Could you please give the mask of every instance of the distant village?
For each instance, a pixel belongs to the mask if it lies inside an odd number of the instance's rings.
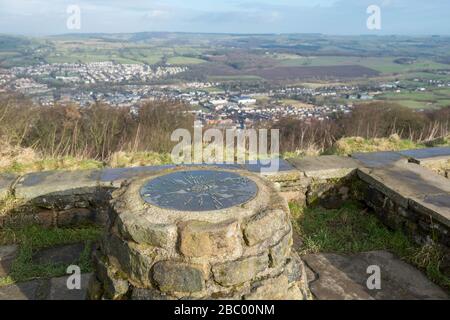
[[[350,113],[355,102],[374,100],[377,95],[388,92],[400,93],[404,90],[425,91],[430,87],[450,87],[450,84],[439,80],[414,79],[413,84],[406,84],[400,81],[378,83],[362,86],[324,86],[313,89],[299,86],[276,86],[260,89],[225,90],[220,82],[194,82],[180,81],[158,84],[154,80],[164,80],[181,74],[188,71],[188,67],[169,65],[153,66],[138,64],[121,64],[110,62],[94,62],[85,64],[73,63],[60,63],[5,69],[0,69],[0,92],[16,92],[29,97],[36,103],[42,106],[75,103],[86,106],[96,103],[104,103],[118,107],[130,107],[134,108],[147,101],[161,100],[179,102],[191,106],[191,112],[200,120],[209,125],[226,128],[240,128],[251,127],[255,122],[267,120],[276,121],[285,117],[307,120],[323,120],[328,119],[338,113]]]

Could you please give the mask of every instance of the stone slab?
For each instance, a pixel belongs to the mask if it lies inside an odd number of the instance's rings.
[[[424,162],[440,160],[450,160],[450,147],[433,147],[435,148],[430,148],[414,150],[399,151],[399,153],[409,158],[413,161],[420,164],[420,163]]]
[[[14,261],[17,256],[18,252],[18,246],[16,245],[9,245],[5,246],[0,246],[0,277],[4,277],[8,275],[11,269],[13,261]]]
[[[85,247],[84,243],[76,243],[78,244],[67,245],[50,248],[44,249],[39,251],[34,254],[32,258],[34,263],[41,264],[60,264],[65,265],[76,264],[79,260],[82,253]]]
[[[388,151],[386,152],[360,153],[355,153],[351,155],[352,158],[357,160],[364,167],[372,168],[376,168],[388,166],[393,165],[399,163],[407,163],[409,158],[397,152],[392,152]]]
[[[87,290],[92,273],[86,274],[81,274],[81,289],[76,289],[70,290],[67,288],[67,284],[68,276],[56,278],[52,278],[50,281],[50,288],[48,296],[46,300],[86,300],[87,294]]]
[[[265,174],[267,174],[290,171],[295,169],[289,162],[283,159],[273,159],[274,163],[267,163],[263,160],[257,160],[256,163],[251,163],[248,161],[244,164],[242,165],[244,170],[247,170],[251,172],[255,172]],[[278,163],[275,162],[278,161]]]
[[[0,301],[3,300],[41,300],[40,293],[42,289],[43,285],[43,281],[39,280],[35,280],[27,282],[6,286],[0,288]]]
[[[450,194],[439,194],[435,195],[424,195],[423,199],[418,199],[414,197],[409,200],[410,206],[414,208],[418,211],[428,215],[445,225],[445,226],[450,227]]]
[[[361,168],[357,171],[360,178],[404,207],[407,207],[409,198],[413,198],[419,200],[424,200],[425,197],[435,195],[450,194],[450,184],[448,179],[438,175],[431,171],[418,165],[410,163],[406,163],[393,166],[389,166],[384,168],[377,168],[371,169],[365,168]]]
[[[123,182],[130,180],[139,176],[143,174],[155,172],[166,169],[174,168],[174,165],[166,165],[162,166],[144,166],[140,167],[120,168],[112,168],[102,169],[100,177],[99,182],[102,186],[119,188]]]
[[[324,254],[314,254],[303,256],[304,260],[317,278],[310,283],[310,289],[317,300],[399,300],[450,299],[445,291],[427,279],[425,275],[415,268],[386,251],[374,251],[352,255]],[[371,290],[367,288],[367,280],[372,273],[367,273],[367,267],[376,265],[380,267],[381,283],[381,289]]]
[[[343,178],[349,174],[359,166],[358,162],[353,159],[349,157],[345,157],[332,155],[331,156],[309,157],[289,159],[288,161],[297,169],[305,173],[306,177],[321,179],[330,179]]]
[[[74,194],[82,194],[88,189],[94,188],[98,186],[101,172],[97,170],[82,170],[80,171],[52,171],[33,173],[28,174],[20,178],[15,188],[15,197],[22,199],[29,200],[48,195],[62,195],[71,193]]]
[[[0,199],[2,199],[6,197],[11,189],[11,188],[13,184],[17,179],[18,177],[18,175],[12,174],[0,174]]]

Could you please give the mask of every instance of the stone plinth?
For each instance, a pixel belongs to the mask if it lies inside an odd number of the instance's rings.
[[[109,232],[95,255],[96,276],[91,283],[89,295],[93,299],[273,299],[307,299],[308,292],[303,263],[292,250],[292,230],[287,203],[276,191],[272,184],[247,171],[232,171],[189,167],[151,173],[130,182],[114,193],[111,207]]]

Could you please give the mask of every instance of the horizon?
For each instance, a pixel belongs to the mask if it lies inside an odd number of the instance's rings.
[[[157,1],[149,1],[137,0],[127,4],[117,0],[72,1],[68,0],[49,1],[41,0],[28,1],[22,0],[0,0],[0,33],[13,35],[36,36],[50,36],[72,34],[110,33],[114,34],[152,32],[256,35],[265,34],[318,34],[339,36],[378,35],[421,36],[435,35],[450,36],[450,21],[441,13],[450,10],[450,1],[437,0],[430,3],[419,0],[315,0],[311,1],[301,0],[265,0],[261,1],[247,0],[219,1],[197,0],[184,1],[179,0]],[[367,28],[366,21],[370,15],[366,9],[374,4],[381,10],[381,28],[371,30]],[[67,20],[71,14],[70,5],[78,8],[81,22],[77,30],[67,30]]]
[[[29,38],[52,37],[71,37],[84,36],[107,35],[111,35],[144,34],[164,34],[209,35],[213,36],[214,35],[221,36],[225,35],[238,36],[290,36],[288,35],[297,36],[313,36],[336,37],[372,37],[377,38],[398,37],[409,38],[450,37],[450,34],[437,34],[439,33],[431,34],[403,34],[399,33],[387,34],[344,34],[322,33],[303,33],[299,32],[273,33],[266,32],[262,33],[250,33],[228,32],[202,32],[180,31],[168,31],[160,30],[156,31],[148,30],[142,30],[144,31],[128,32],[72,32],[49,34],[28,34],[8,33],[0,32],[0,36],[25,37]]]

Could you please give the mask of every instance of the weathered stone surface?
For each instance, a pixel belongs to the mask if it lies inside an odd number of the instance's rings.
[[[290,252],[292,245],[292,232],[290,232],[284,236],[277,244],[270,248],[269,252],[270,262],[270,266],[272,267],[276,267],[282,264],[286,263],[286,261],[290,254]]]
[[[300,280],[302,275],[302,264],[303,264],[300,258],[297,253],[294,253],[289,259],[288,263],[285,265],[284,270],[284,274],[287,276],[289,283],[295,282]]]
[[[134,288],[132,292],[131,299],[132,300],[176,300],[176,298],[164,294],[156,290],[151,288],[149,289],[138,288]]]
[[[385,152],[361,153],[355,153],[350,156],[356,160],[362,165],[358,165],[359,168],[361,166],[369,168],[379,168],[392,165],[406,163],[408,162],[408,158],[397,152],[392,152],[389,151]]]
[[[4,277],[8,275],[11,270],[12,264],[16,257],[17,257],[18,251],[18,246],[16,245],[9,245],[5,246],[0,246],[0,277]]]
[[[307,157],[295,159],[291,159],[287,160],[297,169],[305,173],[306,177],[314,178],[319,179],[335,179],[345,177],[353,171],[358,167],[358,163],[353,159],[349,157],[333,156],[322,156],[318,157]]]
[[[10,191],[12,184],[17,180],[18,176],[14,174],[0,174],[0,199],[4,199],[8,194]]]
[[[180,250],[182,254],[188,257],[214,257],[225,258],[229,260],[238,257],[242,254],[242,247],[241,243],[242,239],[242,235],[239,224],[236,220],[231,220],[215,224],[199,221],[192,221],[182,224],[180,234]]]
[[[301,205],[304,205],[306,202],[306,190],[305,192],[299,191],[291,191],[285,192],[283,191],[279,194],[288,202],[292,202],[292,201],[296,202]]]
[[[408,206],[408,198],[422,199],[426,196],[445,194],[450,194],[450,185],[447,179],[438,175],[427,169],[415,164],[407,163],[383,168],[367,169],[364,168],[358,169],[358,176],[364,181],[404,207]]]
[[[73,194],[92,193],[92,188],[97,188],[100,175],[100,172],[96,170],[84,170],[82,171],[54,171],[31,173],[21,177],[15,187],[15,196],[20,199],[29,200],[50,195],[52,196]],[[41,200],[45,203],[45,198]]]
[[[151,284],[150,273],[151,268],[154,262],[153,259],[154,254],[151,248],[141,248],[137,245],[129,242],[124,241],[114,235],[110,235],[107,239],[103,240],[108,242],[105,250],[109,262],[118,270],[123,272],[128,276],[130,281],[141,286],[147,286]],[[104,243],[101,247],[105,248]]]
[[[271,163],[260,160],[257,160],[255,164],[251,164],[248,160],[243,166],[244,169],[251,172],[255,172],[260,173],[264,175],[269,175],[281,172],[292,171],[294,168],[290,163],[283,159],[279,158],[280,159],[273,159]]]
[[[205,287],[205,281],[203,271],[198,267],[183,263],[178,263],[171,261],[163,261],[155,264],[153,268],[153,278],[162,292],[186,292],[188,293],[202,291]]]
[[[448,299],[447,294],[441,289],[425,277],[421,272],[397,258],[390,253],[383,251],[375,251],[355,255],[319,254],[307,255],[302,258],[313,271],[318,274],[318,279],[310,283],[310,288],[315,297],[320,300],[336,299],[341,300],[345,299],[382,300],[386,299],[391,300],[424,299]],[[369,290],[366,283],[370,274],[367,273],[367,268],[374,265],[379,266],[381,275],[381,290]]]
[[[79,260],[81,255],[85,248],[84,243],[76,243],[78,244],[67,245],[50,248],[41,250],[35,253],[32,258],[34,263],[41,264],[61,264],[65,265],[76,264]]]
[[[74,208],[67,210],[57,212],[57,223],[58,227],[65,227],[74,226],[92,223],[96,222],[96,213],[92,210],[84,208]]]
[[[96,275],[92,275],[89,281],[86,295],[88,300],[101,300],[103,297],[104,292],[103,287],[103,283],[99,281]]]
[[[50,289],[48,297],[46,300],[86,300],[87,296],[87,290],[92,274],[81,274],[81,289],[76,289],[70,290],[67,286],[67,282],[69,278],[68,276],[57,278],[52,278],[50,281]]]
[[[250,246],[257,244],[271,237],[273,233],[279,230],[286,228],[287,222],[287,218],[286,214],[283,210],[279,209],[280,210],[272,210],[268,212],[263,212],[259,214],[248,222],[244,229],[244,234],[246,243]]]
[[[450,227],[450,194],[446,194],[424,195],[423,199],[419,199],[412,197],[409,201],[409,205],[417,211],[429,216],[445,225],[445,226]]]
[[[214,276],[215,281],[224,286],[231,286],[241,284],[250,280],[256,277],[258,273],[262,272],[268,267],[269,259],[268,255],[264,254],[263,255],[248,257],[240,260],[228,262],[221,264],[216,265],[212,267],[212,271]]]
[[[256,284],[251,293],[244,296],[244,300],[299,300],[303,298],[299,289],[296,293],[294,289],[290,291],[289,288],[288,278],[283,274],[275,278],[271,278],[260,282],[261,283]]]
[[[94,256],[94,265],[97,272],[96,277],[101,280],[102,286],[101,290],[104,298],[109,299],[119,299],[127,293],[129,289],[129,284],[127,280],[121,278],[118,272],[111,266],[106,262],[106,258],[99,256],[98,251]],[[95,288],[91,291],[95,292]]]
[[[55,226],[56,224],[56,216],[57,216],[56,212],[55,212],[51,210],[41,210],[34,215],[30,215],[29,218],[34,218],[34,219],[33,223],[41,226],[45,228],[50,228]]]
[[[123,214],[125,215],[120,215],[117,221],[119,231],[124,238],[132,240],[137,243],[146,244],[170,250],[174,250],[177,239],[177,228],[175,224],[154,224],[147,220],[145,216]]]
[[[44,297],[40,297],[40,293],[42,289],[43,285],[43,281],[39,280],[35,280],[27,282],[6,286],[0,288],[0,300],[36,300],[46,298]]]
[[[119,188],[123,183],[139,176],[147,173],[151,173],[175,167],[174,165],[166,165],[162,166],[148,166],[125,168],[112,168],[102,169],[99,181],[100,185],[105,186],[109,186]]]
[[[414,162],[421,164],[423,162],[444,160],[450,160],[450,147],[435,147],[433,148],[426,148],[422,149],[414,150],[399,151],[398,153],[409,158]]]

